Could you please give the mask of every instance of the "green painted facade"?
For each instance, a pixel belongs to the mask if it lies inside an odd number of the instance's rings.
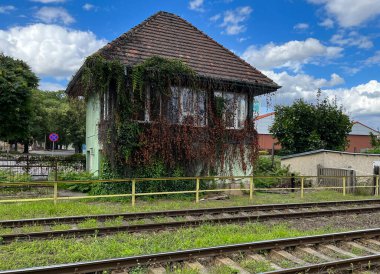
[[[99,133],[100,111],[100,101],[98,95],[94,95],[89,98],[88,99],[86,113],[86,166],[88,171],[96,176],[99,176],[100,166],[101,150],[101,146],[99,142]]]

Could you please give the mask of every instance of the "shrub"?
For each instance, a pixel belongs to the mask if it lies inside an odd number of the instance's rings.
[[[136,183],[136,193],[146,193],[165,192],[184,191],[195,190],[195,180],[173,180],[161,181],[150,180]],[[131,172],[130,178],[149,178],[176,177],[184,177],[184,172],[182,168],[177,167],[171,170],[167,169],[162,161],[158,160],[153,162],[152,164],[140,167]],[[112,182],[108,183],[101,183],[94,185],[90,192],[90,193],[95,195],[104,194],[108,194],[131,193],[131,183],[129,182],[123,183]],[[104,162],[103,166],[102,179],[119,178],[125,178],[125,176],[119,176],[111,172],[108,164]],[[204,188],[207,184],[207,182],[201,182],[201,187]],[[185,194],[180,196],[186,196]]]
[[[5,170],[0,170],[0,182],[26,182],[31,181],[32,177],[29,174],[25,173],[18,173],[13,171]]]
[[[81,172],[70,171],[66,172],[58,172],[58,180],[61,181],[68,181],[91,180],[98,179],[98,177],[94,176],[90,173],[86,172]],[[78,191],[86,193],[91,191],[93,184],[90,184],[78,183],[76,184],[59,184],[60,187],[74,191]]]
[[[290,176],[289,167],[287,167],[281,166],[281,162],[279,158],[276,157],[272,167],[272,161],[270,157],[262,156],[260,157],[259,157],[256,165],[254,169],[254,176]],[[261,188],[265,187],[266,188],[273,187],[282,183],[280,179],[271,178],[269,179],[255,179],[255,186]]]

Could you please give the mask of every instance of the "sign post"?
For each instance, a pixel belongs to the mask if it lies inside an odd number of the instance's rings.
[[[59,141],[59,135],[56,133],[51,133],[49,136],[49,140],[53,143],[52,154],[53,156],[54,154],[55,142]]]

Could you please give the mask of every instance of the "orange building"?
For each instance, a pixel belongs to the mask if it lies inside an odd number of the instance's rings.
[[[364,152],[371,148],[370,137],[370,133],[376,135],[380,135],[380,132],[369,127],[357,121],[354,121],[352,129],[348,137],[349,143],[349,147],[345,150],[348,152]],[[281,145],[277,144],[277,139],[273,138],[269,130],[272,125],[274,121],[275,113],[271,112],[263,115],[257,116],[255,119],[255,126],[258,132],[260,150],[272,151],[272,149],[277,150],[281,149]]]

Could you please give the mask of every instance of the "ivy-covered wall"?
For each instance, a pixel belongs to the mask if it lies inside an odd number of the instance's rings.
[[[218,99],[214,95],[214,91],[236,91],[248,93],[248,102],[253,100],[248,87],[242,87],[215,79],[209,79],[199,76],[189,67],[179,60],[167,59],[160,57],[153,57],[132,68],[126,68],[116,61],[109,61],[98,55],[87,58],[82,72],[81,81],[84,88],[88,104],[87,121],[88,151],[91,145],[95,148],[96,142],[92,137],[98,135],[107,169],[118,177],[150,177],[153,169],[160,172],[153,172],[155,176],[174,176],[180,174],[184,176],[224,174],[240,175],[249,173],[257,158],[258,149],[257,142],[257,134],[254,128],[252,117],[248,116],[243,128],[231,129],[226,126],[225,119],[222,114],[225,107],[223,101]],[[150,96],[156,96],[160,98],[159,104],[166,104],[173,96],[172,86],[177,87],[185,87],[190,91],[200,91],[205,92],[206,99],[207,121],[206,125],[201,127],[197,126],[193,119],[188,119],[179,124],[170,122],[167,117],[168,109],[160,108],[161,114],[147,124],[140,120],[141,112],[145,110],[146,90],[151,90]],[[93,159],[99,162],[98,155]],[[94,153],[98,153],[99,149],[94,149]]]

